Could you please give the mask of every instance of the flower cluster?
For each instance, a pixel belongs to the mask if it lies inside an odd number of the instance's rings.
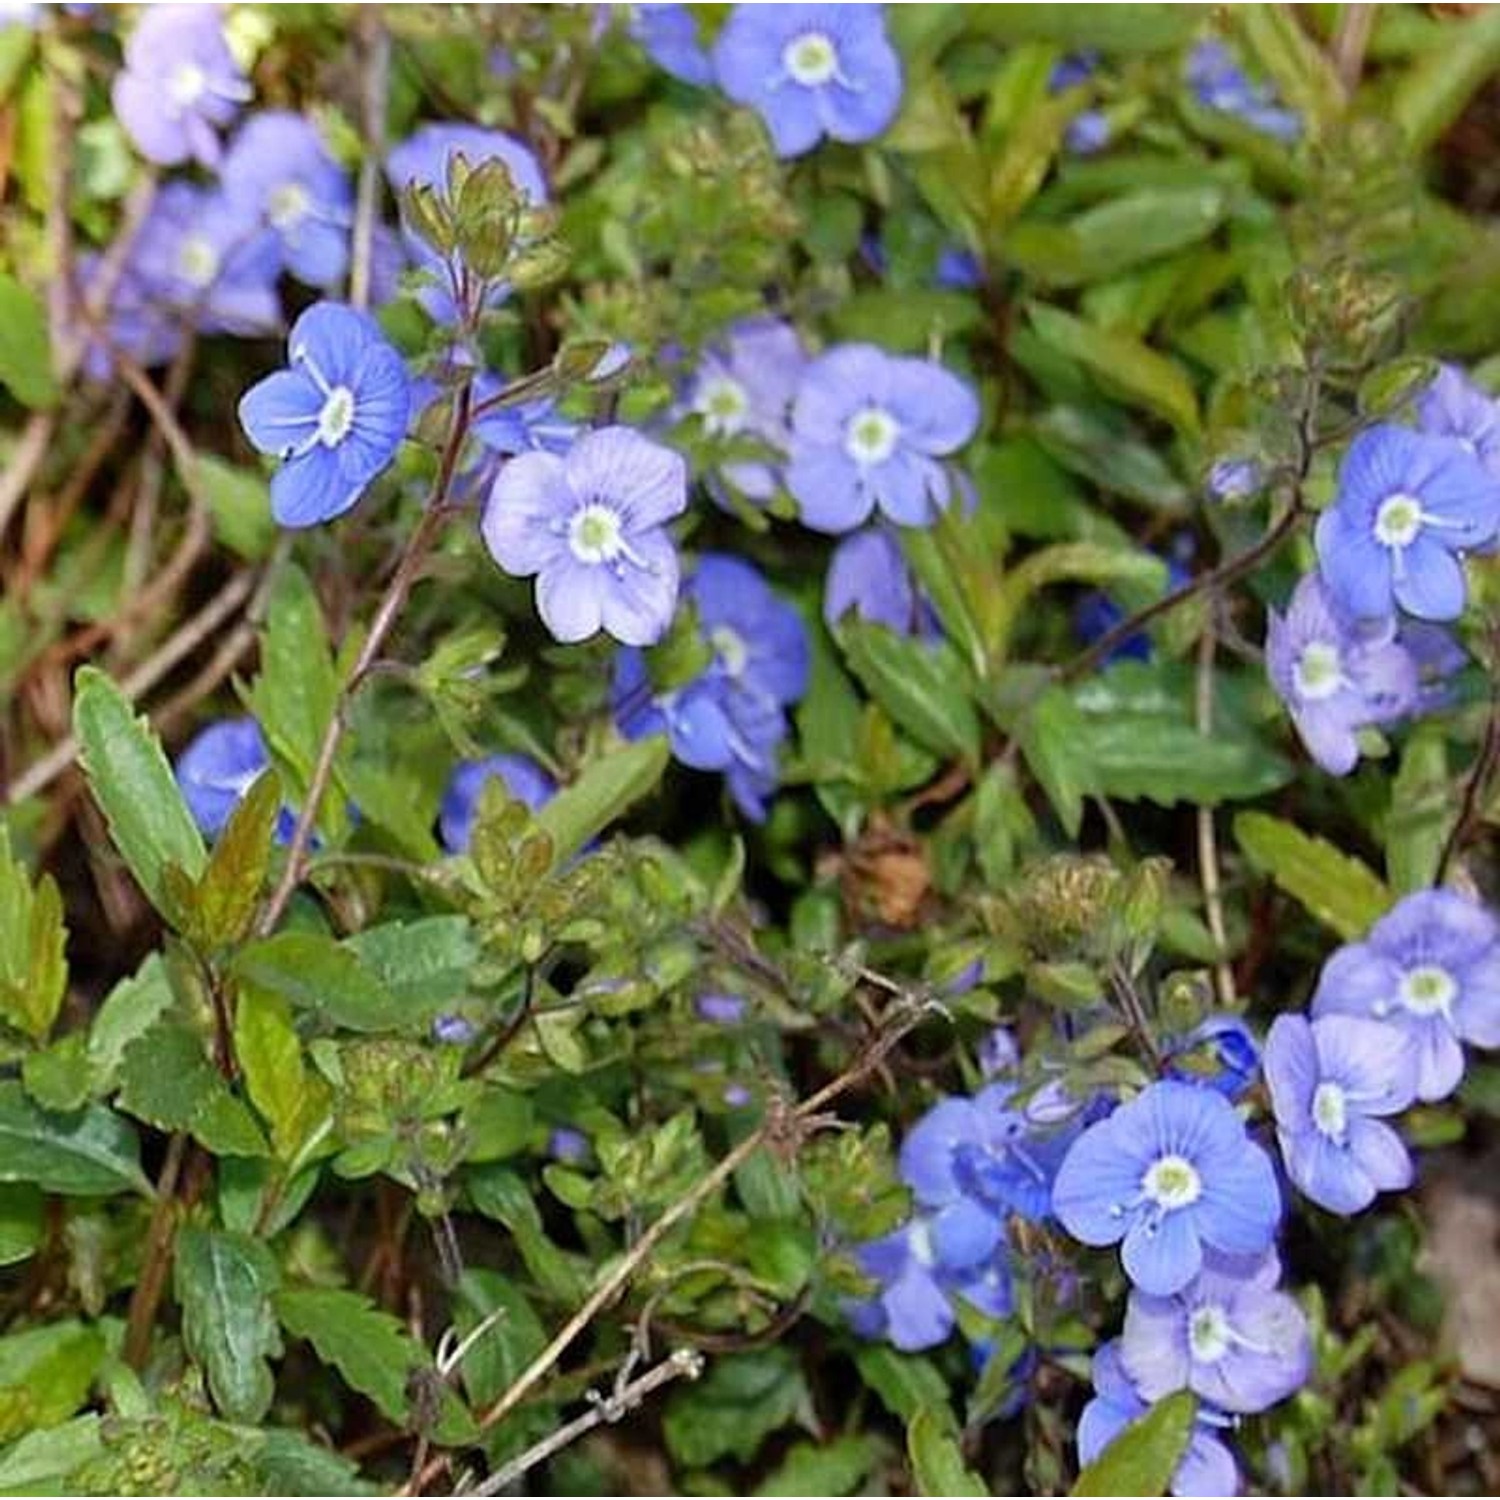
[[[656,63],[679,80],[698,86],[717,85],[732,101],[754,109],[765,123],[780,157],[803,155],[825,138],[856,144],[878,137],[894,120],[902,99],[901,63],[887,37],[880,4],[833,4],[735,5],[709,54],[701,46],[692,13],[683,5],[654,4],[635,7],[630,29]]]
[[[1494,547],[1500,528],[1500,407],[1452,367],[1445,367],[1418,401],[1418,429],[1380,422],[1355,438],[1340,468],[1337,495],[1316,526],[1318,572],[1300,581],[1285,615],[1270,612],[1267,641],[1267,670],[1315,761],[1334,775],[1350,773],[1359,759],[1359,730],[1392,724],[1443,704],[1445,680],[1467,660],[1463,651],[1441,627],[1461,614],[1466,596],[1463,556]]]

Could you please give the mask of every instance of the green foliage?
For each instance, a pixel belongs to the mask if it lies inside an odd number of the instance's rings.
[[[22,865],[12,855],[7,831],[0,826],[0,1019],[35,1041],[43,1041],[51,1031],[68,983],[65,950],[66,937],[60,893],[54,879],[44,875],[33,888]]]
[[[35,409],[51,408],[57,404],[60,392],[52,370],[52,358],[45,313],[40,299],[9,274],[0,273],[0,381],[22,404]]]
[[[1304,833],[1289,823],[1266,814],[1247,812],[1235,817],[1235,837],[1250,859],[1317,918],[1344,939],[1358,939],[1394,903],[1391,894],[1362,861],[1343,853],[1324,840]]]
[[[1191,1438],[1198,1400],[1191,1392],[1182,1391],[1163,1399],[1121,1431],[1096,1459],[1083,1469],[1071,1493],[1077,1496],[1161,1496],[1168,1493],[1173,1474]]]
[[[918,1493],[930,1496],[986,1496],[989,1492],[981,1481],[965,1467],[951,1413],[945,1409],[923,1407],[914,1416],[908,1428],[907,1445]]]

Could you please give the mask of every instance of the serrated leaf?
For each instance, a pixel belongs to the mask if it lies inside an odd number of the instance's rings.
[[[864,1482],[880,1457],[881,1444],[872,1434],[851,1433],[823,1442],[804,1441],[793,1444],[772,1472],[753,1492],[756,1497],[843,1496],[861,1493]]]
[[[1393,905],[1394,895],[1362,861],[1335,848],[1324,839],[1305,833],[1286,821],[1258,812],[1242,812],[1233,820],[1236,840],[1249,859],[1316,918],[1346,940],[1358,939]]]
[[[66,933],[58,887],[50,875],[45,875],[33,887],[22,864],[11,854],[8,831],[0,825],[0,1018],[36,1042],[49,1035],[66,991],[67,969],[65,954]]]
[[[1090,767],[1098,793],[1124,800],[1147,800],[1164,807],[1187,803],[1211,806],[1227,800],[1250,800],[1285,785],[1292,777],[1292,766],[1262,744],[1228,735],[1204,735],[1188,724],[1153,715],[1083,716],[1074,750]]]
[[[951,1412],[945,1407],[925,1406],[918,1411],[908,1427],[907,1448],[918,1493],[928,1496],[987,1496],[989,1492],[981,1480],[966,1468],[959,1445],[956,1428]]]
[[[259,776],[234,809],[209,858],[208,865],[194,893],[185,930],[201,945],[211,949],[240,942],[249,931],[269,864],[281,803],[281,786],[275,772],[269,770]]]
[[[102,1094],[112,1088],[127,1047],[152,1028],[173,1003],[174,998],[165,963],[160,952],[150,955],[135,974],[119,981],[100,1007],[88,1031],[88,1053],[95,1080],[95,1091]]]
[[[421,1020],[432,1017],[464,996],[479,952],[468,917],[460,915],[438,915],[410,921],[383,923],[347,938],[343,944],[383,985],[408,1016]]]
[[[126,1049],[120,1073],[119,1106],[130,1114],[164,1131],[185,1131],[217,1155],[258,1156],[267,1154],[267,1143],[247,1105],[230,1091],[228,1084],[205,1053],[203,1040],[186,1024],[164,1020]]]
[[[247,1236],[186,1226],[178,1232],[174,1257],[174,1290],[183,1315],[183,1338],[189,1355],[203,1369],[216,1406],[228,1420],[254,1425],[264,1417],[274,1393],[274,1379],[267,1359],[281,1354],[279,1328],[270,1300],[281,1280],[275,1259],[263,1244]]]
[[[657,735],[615,747],[588,766],[578,780],[550,800],[536,815],[537,826],[551,838],[554,869],[580,850],[657,786],[671,758],[666,736]]]
[[[863,1344],[855,1350],[854,1359],[862,1381],[874,1391],[888,1410],[903,1421],[911,1422],[924,1407],[940,1406],[948,1397],[948,1383],[932,1361],[923,1355],[900,1352],[885,1343]]]
[[[1181,365],[1125,333],[1099,328],[1055,307],[1035,303],[1030,308],[1032,328],[1049,347],[1086,367],[1101,387],[1129,403],[1163,418],[1184,434],[1195,434],[1200,426],[1196,393]]]
[[[59,392],[52,365],[52,354],[45,313],[40,298],[8,273],[0,273],[0,381],[22,405],[35,409],[47,409],[56,405]]]
[[[977,763],[980,747],[980,724],[971,697],[965,691],[965,672],[957,654],[945,643],[930,643],[899,635],[880,625],[854,620],[840,628],[839,639],[853,672],[901,731],[922,747],[940,756],[960,758],[971,765]]]
[[[114,843],[138,882],[160,912],[172,916],[163,880],[164,869],[175,864],[191,880],[199,879],[207,859],[202,837],[187,808],[156,735],[145,719],[137,717],[127,699],[105,674],[91,667],[82,667],[77,674],[73,713],[74,730],[80,746],[80,759],[94,797],[105,815]]]
[[[273,1148],[283,1161],[291,1161],[320,1120],[329,1114],[332,1092],[324,1079],[307,1073],[300,1042],[287,1003],[280,996],[249,983],[240,989],[234,1023],[234,1050],[248,1095],[263,1119],[270,1125]]]
[[[80,1109],[95,1090],[96,1074],[88,1052],[88,1037],[85,1031],[75,1031],[64,1036],[45,1048],[30,1053],[22,1060],[22,1076],[27,1092],[41,1107],[65,1113]]]
[[[0,1082],[0,1182],[32,1182],[48,1192],[67,1195],[107,1196],[130,1188],[151,1195],[151,1185],[140,1169],[138,1138],[129,1123],[109,1109],[95,1104],[75,1113],[59,1114],[39,1108],[27,1098],[19,1080],[4,1080]]]
[[[1156,1403],[1149,1411],[1123,1429],[1095,1460],[1084,1468],[1071,1492],[1072,1496],[1130,1496],[1157,1497],[1167,1495],[1174,1473],[1190,1441],[1197,1408],[1197,1399],[1190,1391],[1179,1391]]]
[[[429,1355],[410,1336],[401,1323],[355,1291],[302,1289],[284,1289],[274,1297],[276,1312],[288,1333],[310,1343],[324,1362],[334,1367],[350,1387],[368,1397],[387,1418],[406,1430],[415,1426],[410,1394],[412,1377],[423,1372],[436,1378]],[[452,1391],[444,1387],[434,1437],[440,1443],[463,1443],[473,1436],[473,1423]]]
[[[247,945],[236,954],[230,970],[238,978],[284,997],[293,1007],[311,1012],[337,1026],[354,1031],[374,1032],[404,1029],[413,1019],[405,1005],[350,950],[325,935],[291,930]]]
[[[1084,796],[1096,790],[1093,767],[1079,748],[1085,720],[1065,690],[1057,686],[1046,689],[1025,715],[1016,735],[1027,766],[1045,791],[1057,817],[1070,837],[1076,837],[1082,822]]]
[[[706,1376],[693,1386],[677,1386],[667,1403],[662,1422],[667,1449],[679,1463],[702,1468],[731,1457],[745,1463],[754,1457],[765,1438],[791,1421],[808,1394],[802,1370],[787,1349],[773,1348],[726,1356],[713,1362]]]
[[[372,1496],[385,1493],[380,1487],[362,1480],[355,1465],[338,1453],[319,1444],[301,1432],[282,1429],[261,1429],[261,1444],[254,1455],[255,1467],[264,1482],[262,1493],[269,1495],[344,1496]]]

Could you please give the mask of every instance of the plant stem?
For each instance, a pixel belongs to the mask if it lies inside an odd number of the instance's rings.
[[[170,1265],[178,1210],[176,1189],[189,1139],[183,1131],[171,1135],[156,1189],[156,1199],[148,1231],[142,1268],[131,1297],[123,1346],[124,1359],[133,1368],[140,1371],[149,1356],[152,1330]]]
[[[410,594],[429,550],[447,518],[446,502],[470,423],[470,385],[466,382],[458,389],[437,476],[422,517],[411,534],[371,622],[370,628],[339,692],[334,711],[323,736],[306,795],[289,844],[282,874],[257,924],[256,935],[264,937],[274,931],[303,876],[318,814],[331,783],[336,758],[346,730],[349,704],[378,657]]]

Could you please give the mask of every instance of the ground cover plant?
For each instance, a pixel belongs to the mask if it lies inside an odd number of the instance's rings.
[[[1483,1493],[1497,1487],[1500,708],[1500,241],[1494,229],[1500,10],[1462,6],[7,6],[0,40],[0,1493]]]

